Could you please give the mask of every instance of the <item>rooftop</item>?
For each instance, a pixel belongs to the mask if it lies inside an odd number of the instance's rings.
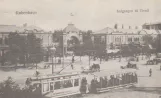
[[[160,24],[161,26],[161,22],[154,22],[152,23],[145,23],[142,25],[151,25]]]
[[[68,32],[79,32],[79,29],[76,28],[74,24],[68,24],[68,26],[63,29],[63,31]]]
[[[140,29],[124,29],[120,28],[116,29],[107,27],[103,29],[95,32],[92,34],[159,34],[160,33],[161,35],[161,30],[154,30]]]
[[[14,32],[19,29],[16,25],[0,25],[0,32]]]
[[[17,31],[20,32],[24,32],[26,30],[34,30],[41,31],[42,29],[36,26],[23,26],[9,25],[0,25],[0,33],[4,33],[17,32]]]

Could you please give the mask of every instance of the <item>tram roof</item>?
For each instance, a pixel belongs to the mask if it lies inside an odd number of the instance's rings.
[[[75,76],[79,75],[79,73],[64,73],[62,74],[58,74],[54,75],[50,74],[52,75],[46,75],[36,78],[38,77],[31,77],[33,78],[31,79],[36,81],[37,80],[44,80],[54,78],[64,77]],[[35,78],[36,79],[34,79],[34,78]]]
[[[92,74],[95,76],[101,77],[106,76],[119,74],[132,72],[136,72],[136,70],[134,69],[122,69],[118,70],[110,71],[106,71],[96,72]]]

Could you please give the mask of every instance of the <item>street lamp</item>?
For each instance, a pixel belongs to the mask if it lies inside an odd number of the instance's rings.
[[[56,49],[54,47],[50,49],[51,53],[52,63],[52,75],[54,72],[54,65],[53,56],[55,53]]]

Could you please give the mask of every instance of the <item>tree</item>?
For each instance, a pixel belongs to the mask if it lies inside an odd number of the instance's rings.
[[[30,85],[30,86],[21,87],[20,89],[20,85],[16,84],[14,80],[10,77],[8,77],[7,80],[4,81],[0,83],[0,98],[42,98],[42,97],[39,91],[34,89],[34,86]]]
[[[155,40],[155,44],[157,44],[153,46],[156,46],[156,53],[161,52],[161,34],[158,34],[156,39]]]
[[[24,67],[26,63],[38,63],[43,60],[43,54],[42,41],[39,37],[38,39],[34,33],[30,33],[26,36],[23,35],[19,35],[19,34],[15,32],[16,33],[10,33],[8,36],[8,40],[9,50],[6,54],[6,56],[5,56],[7,60],[13,64],[22,63],[24,64]]]
[[[84,51],[91,50],[93,49],[93,45],[92,36],[92,31],[90,30],[86,31],[88,32],[82,31],[81,31],[83,35],[83,47]]]
[[[1,83],[0,84],[0,91],[1,95],[0,93],[0,98],[17,98],[21,98],[17,96],[19,96],[18,93],[19,91],[20,93],[20,87],[16,84],[15,83],[10,76],[9,78],[8,76],[8,79]]]
[[[141,38],[143,39],[143,43],[146,45],[152,44],[153,42],[154,41],[152,36],[150,35],[145,35]]]
[[[63,52],[63,44],[64,46],[63,41],[63,30],[55,30],[52,36],[54,36],[52,38],[54,43],[55,43],[59,44],[56,46],[56,55],[58,56],[62,56]]]
[[[6,59],[13,64],[17,64],[18,62],[18,60],[22,52],[22,48],[24,45],[24,39],[22,38],[23,37],[18,34],[19,33],[14,32],[16,33],[10,33],[8,36],[8,40],[9,50],[6,54]]]
[[[36,64],[42,61],[43,59],[43,52],[42,45],[42,41],[39,37],[38,39],[34,33],[31,33],[27,35],[27,58],[29,63],[36,63]]]
[[[156,35],[158,36],[155,38],[154,38],[150,35],[147,35],[143,36],[143,41],[145,46],[143,47],[144,49],[143,48],[144,52],[153,53],[155,52],[153,51],[159,52],[160,51],[161,52],[160,50],[161,48],[159,50],[160,44],[160,35]],[[157,50],[156,51],[156,49],[157,49]]]

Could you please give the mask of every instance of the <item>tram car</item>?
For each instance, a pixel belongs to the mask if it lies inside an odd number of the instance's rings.
[[[31,82],[30,86],[34,87],[35,90],[33,91],[38,91],[38,92],[41,97],[42,98],[61,98],[65,97],[69,96],[68,97],[80,95],[82,93],[80,89],[81,86],[83,86],[81,83],[84,78],[84,76],[79,74],[80,73],[74,73],[76,74],[71,73],[73,74],[61,74],[53,76],[48,76],[42,77],[44,76],[40,77],[30,78]]]
[[[32,86],[33,90],[32,89],[33,93],[37,93],[35,94],[41,97],[35,97],[37,98],[57,98],[76,97],[83,94],[94,93],[96,94],[97,93],[105,92],[116,89],[128,87],[135,85],[137,82],[138,81],[136,72],[133,70],[118,70],[120,71],[111,72],[107,71],[103,71],[92,73],[87,74],[77,73],[73,73],[53,75],[44,76],[38,77],[34,77],[30,78],[31,83],[30,84],[29,86]]]
[[[138,81],[136,72],[133,70],[120,70],[122,71],[112,72],[104,71],[93,73],[93,79],[89,80],[92,82],[89,84],[88,85],[88,89],[90,93],[97,93],[106,92],[111,90],[123,88],[128,87],[134,86]]]

